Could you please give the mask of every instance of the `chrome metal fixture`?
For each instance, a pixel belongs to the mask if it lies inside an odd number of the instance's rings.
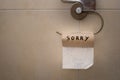
[[[91,13],[96,15],[100,17],[99,18],[101,19],[101,26],[99,30],[94,33],[94,34],[98,34],[103,28],[104,24],[104,20],[102,16],[97,12],[95,11],[96,9],[96,0],[61,0],[62,2],[67,3],[73,3],[73,4],[71,8],[71,13],[72,17],[78,20],[82,20],[83,19],[89,14],[91,14]]]

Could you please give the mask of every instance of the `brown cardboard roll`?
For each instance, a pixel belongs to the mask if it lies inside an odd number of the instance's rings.
[[[62,43],[64,47],[93,47],[94,45],[94,34],[89,32],[90,33],[83,33],[77,32],[79,33],[67,33],[62,35]]]

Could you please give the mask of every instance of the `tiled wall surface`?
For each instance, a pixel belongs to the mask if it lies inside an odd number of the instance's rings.
[[[101,33],[95,36],[95,62],[94,66],[87,70],[74,70],[63,70],[62,67],[62,46],[60,38],[60,36],[55,32],[58,31],[64,32],[67,31],[71,32],[76,31],[94,31],[98,28],[100,24],[99,20],[96,16],[92,15],[89,15],[86,19],[79,22],[71,17],[70,12],[69,10],[72,4],[64,3],[63,3],[59,0],[0,0],[0,80],[120,80],[120,61],[119,63],[120,55],[120,36],[119,38],[120,32],[120,0],[97,0],[97,7],[98,11],[103,17],[105,21],[105,25],[104,28]]]
[[[56,10],[63,9],[69,9],[71,4],[64,4],[60,1],[62,0],[0,0],[0,9],[58,9]],[[96,0],[97,4],[97,8],[100,9],[120,9],[119,3],[120,5],[120,0]]]

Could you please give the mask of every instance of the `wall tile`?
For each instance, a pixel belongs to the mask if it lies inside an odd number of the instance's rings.
[[[105,23],[103,30],[97,35],[95,37],[95,56],[94,60],[95,62],[94,66],[87,70],[81,71],[79,71],[79,79],[84,80],[118,80],[120,79],[119,75],[120,73],[119,66],[120,68],[119,60],[120,56],[119,51],[120,53],[120,47],[119,43],[120,39],[119,34],[120,36],[120,22],[119,24],[120,18],[120,11],[99,11],[99,13],[103,16]],[[93,16],[88,16],[91,18],[88,18],[85,20],[81,22],[81,29],[85,30],[86,29],[91,29],[89,28],[95,29],[95,27],[99,28],[96,25],[98,24],[99,26],[99,22],[95,17],[95,16],[91,15]]]
[[[41,10],[45,9],[49,10],[48,9],[52,10],[51,9],[53,10],[70,9],[72,5],[73,4],[67,3],[62,3],[61,0],[0,0],[0,9],[43,9]],[[101,9],[103,10],[106,9],[104,10],[109,9],[120,9],[120,5],[119,7],[120,3],[120,0],[96,0],[97,2],[97,9]]]
[[[51,10],[56,9],[58,10],[59,9],[65,9],[69,8],[71,4],[67,4],[66,2],[66,4],[61,2],[61,0],[0,0],[0,9],[43,9],[41,10],[46,9],[51,9],[49,10],[53,9]]]
[[[120,0],[96,0],[97,5],[96,3],[97,7],[97,9],[106,10],[119,10],[120,8],[119,4],[120,6]]]
[[[70,31],[74,31],[74,30],[78,29],[79,23],[79,22],[73,19],[69,13],[69,11],[21,11],[0,11],[0,66],[0,79],[3,80],[73,80],[77,78],[77,74],[76,70],[63,70],[62,67],[62,55],[61,51],[62,47],[60,35],[56,34],[56,30],[65,31],[65,29],[66,29]]]

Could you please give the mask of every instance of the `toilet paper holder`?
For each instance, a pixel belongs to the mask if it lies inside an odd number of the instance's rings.
[[[96,0],[61,0],[62,2],[67,3],[75,3],[72,5],[71,12],[72,17],[78,20],[82,20],[86,17],[87,17],[88,14],[94,14],[98,16],[99,16],[99,17],[101,20],[101,26],[99,30],[93,33],[95,34],[95,35],[102,31],[104,24],[104,20],[102,16],[97,12],[95,11],[96,9]]]
[[[62,2],[64,2],[68,3],[66,2],[70,3],[74,3],[72,6],[71,11],[71,15],[76,19],[81,20],[85,18],[88,14],[89,11],[94,11],[96,8],[96,0],[62,0]]]

